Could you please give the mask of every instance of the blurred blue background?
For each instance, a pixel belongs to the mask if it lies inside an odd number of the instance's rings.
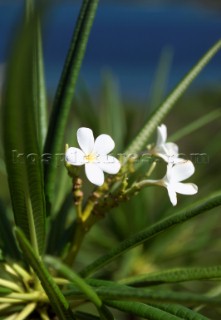
[[[201,6],[190,2],[175,1],[175,3],[167,1],[155,1],[155,5],[148,1],[101,1],[92,31],[80,78],[83,79],[91,92],[96,95],[100,87],[103,70],[110,70],[117,78],[121,91],[125,97],[141,100],[148,98],[158,68],[164,69],[166,76],[166,90],[170,90],[210,47],[216,41],[221,37],[221,13],[215,9]],[[47,87],[52,95],[56,87],[69,44],[76,19],[78,14],[81,1],[59,1],[49,10],[44,23],[44,47]],[[16,24],[19,20],[22,11],[23,1],[8,1],[0,1],[0,62],[3,66],[7,60],[10,41],[16,32]],[[199,76],[192,87],[192,89],[221,85],[221,54],[218,54]]]

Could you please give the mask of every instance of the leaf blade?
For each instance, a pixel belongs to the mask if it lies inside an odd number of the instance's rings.
[[[157,284],[182,282],[197,280],[205,280],[221,278],[221,266],[213,266],[211,267],[199,267],[179,268],[164,270],[157,272],[141,275],[134,277],[129,278],[121,281],[121,283],[130,285],[135,286],[145,286]]]
[[[217,192],[199,201],[185,209],[184,209],[177,213],[160,221],[148,228],[144,230],[137,233],[131,237],[126,240],[121,242],[118,247],[114,248],[107,254],[101,257],[96,260],[91,264],[86,267],[79,273],[82,277],[86,277],[98,270],[112,261],[130,249],[135,247],[164,231],[172,227],[180,224],[196,216],[214,208],[221,205],[221,193]]]
[[[106,304],[112,307],[117,309],[134,315],[139,316],[145,319],[154,320],[163,320],[161,319],[168,320],[175,320],[182,319],[182,318],[175,316],[164,311],[158,309],[146,304],[137,302],[115,301],[107,301]]]
[[[173,304],[150,304],[154,306],[154,307],[158,307],[160,309],[180,317],[183,319],[188,320],[209,320],[208,318],[199,313],[181,305]]]
[[[69,305],[69,304],[56,284],[50,274],[47,270],[39,256],[36,255],[34,251],[21,229],[15,227],[15,233],[18,240],[19,244],[26,259],[37,275],[40,280],[43,287],[48,296],[55,311],[61,320],[66,320],[64,319],[70,320],[74,319],[74,317]]]
[[[75,90],[76,83],[83,59],[87,44],[90,32],[94,19],[99,0],[84,0],[81,9],[75,30],[72,39],[63,70],[56,94],[50,120],[48,132],[45,145],[44,152],[54,154],[61,152],[64,134],[67,122],[72,100]],[[46,198],[49,208],[52,200],[53,185],[56,173],[56,162],[55,157],[52,157],[51,164],[46,168],[45,182]]]
[[[59,260],[52,257],[48,257],[47,256],[46,261],[50,264],[64,276],[80,289],[91,302],[97,307],[98,311],[101,316],[101,319],[113,319],[113,318],[108,310],[104,306],[102,301],[97,294],[89,284],[88,284],[70,268],[61,262]]]
[[[35,85],[32,78],[35,71],[33,68],[34,57],[33,52],[36,32],[36,16],[34,12],[32,18],[23,25],[16,42],[8,69],[5,94],[3,105],[3,137],[6,165],[10,192],[16,225],[20,226],[28,238],[34,240],[32,244],[36,246],[36,252],[43,253],[45,242],[45,205],[43,181],[43,170],[40,158],[40,151],[38,139],[34,106],[34,97]]]
[[[11,224],[8,218],[7,217],[7,212],[5,207],[4,207],[2,202],[0,198],[0,239],[1,247],[4,253],[4,255],[8,255],[13,258],[15,259],[19,259],[21,257],[20,256],[16,243],[14,236],[11,229]]]

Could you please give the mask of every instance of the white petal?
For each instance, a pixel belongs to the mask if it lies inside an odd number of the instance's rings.
[[[103,135],[100,135],[96,138],[94,146],[94,152],[99,155],[106,155],[112,151],[114,149],[115,145],[115,144],[113,140],[110,136],[106,134],[101,134]]]
[[[176,157],[178,158],[174,158],[174,164],[181,163],[185,163],[188,161],[186,159],[180,158]]]
[[[81,148],[86,155],[90,154],[92,151],[94,147],[94,138],[92,130],[88,128],[82,127],[77,130],[77,137],[78,143]]]
[[[167,188],[169,197],[172,204],[174,207],[177,203],[177,196],[175,191],[173,187],[169,186]]]
[[[67,162],[73,165],[78,166],[85,164],[84,154],[80,149],[72,147],[68,148],[65,154],[65,158],[66,162]]]
[[[177,183],[173,185],[176,192],[181,194],[188,195],[192,195],[197,193],[198,192],[198,188],[195,184],[191,183]]]
[[[169,142],[165,144],[166,151],[167,155],[175,157],[179,156],[178,155],[178,145],[172,142]]]
[[[169,163],[167,165],[167,170],[166,174],[162,180],[167,184],[168,184],[172,181],[172,177],[173,171],[172,172],[173,164]]]
[[[102,170],[101,170],[97,164],[93,163],[86,163],[85,166],[85,172],[87,177],[90,182],[98,186],[101,186],[104,182],[104,174]]]
[[[195,171],[195,169],[193,163],[189,160],[184,161],[186,162],[179,162],[174,165],[171,170],[171,175],[170,179],[171,181],[175,181],[177,182],[182,181],[190,177]]]
[[[168,143],[162,144],[158,146],[156,146],[153,150],[154,152],[152,153],[162,158],[165,162],[170,163],[175,163],[178,156],[178,146],[174,143],[170,142]]]
[[[157,140],[156,145],[158,146],[165,143],[167,138],[167,129],[165,125],[163,124],[160,125],[162,126],[158,126],[157,129]]]
[[[161,158],[167,163],[172,165],[173,164],[177,163],[178,162],[177,160],[178,158],[174,155],[170,155],[163,153],[156,153],[154,154]]]
[[[98,163],[97,163],[100,168],[105,172],[111,174],[115,174],[119,172],[121,165],[119,161],[119,160],[112,156],[103,156],[98,158]]]

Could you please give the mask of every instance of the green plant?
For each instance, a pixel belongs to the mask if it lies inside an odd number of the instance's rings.
[[[160,124],[199,73],[221,48],[221,40],[214,44],[164,101],[148,118],[144,126],[124,151],[128,128],[127,112],[123,107],[118,93],[110,76],[105,78],[103,94],[106,106],[101,110],[102,122],[97,115],[98,113],[83,86],[83,95],[77,98],[84,100],[73,121],[71,131],[79,126],[84,116],[88,124],[98,133],[106,128],[114,138],[119,155],[119,160],[107,154],[112,151],[114,144],[110,136],[100,136],[99,148],[95,149],[91,130],[82,128],[77,131],[82,151],[73,147],[64,149],[64,139],[77,79],[99,0],[83,0],[80,12],[53,104],[49,124],[47,126],[47,103],[45,86],[40,22],[45,9],[27,0],[26,12],[8,67],[2,105],[3,113],[3,139],[6,169],[10,194],[11,205],[9,209],[4,201],[0,201],[0,244],[1,248],[0,265],[1,270],[0,287],[0,319],[90,319],[113,319],[116,314],[120,318],[118,311],[146,319],[210,319],[209,309],[213,309],[212,317],[219,316],[221,266],[204,262],[203,248],[207,243],[217,221],[211,218],[211,211],[221,205],[221,192],[214,190],[204,197],[200,195],[197,201],[187,204],[181,209],[174,208],[172,214],[167,212],[168,205],[154,202],[152,185],[161,185],[167,188],[172,203],[176,206],[176,193],[193,194],[197,192],[196,184],[180,183],[194,173],[194,167],[191,161],[182,162],[176,145],[166,142],[166,127]],[[220,110],[215,110],[206,114],[177,133],[177,139],[193,132],[220,117]],[[197,229],[198,242],[191,248],[187,239],[193,240],[194,229],[200,223],[196,216],[201,216],[201,235]],[[202,253],[200,264],[187,267],[189,257]],[[167,162],[167,174],[160,180],[149,179],[150,175],[163,171]],[[87,178],[98,187],[94,187],[87,181],[78,167],[85,164]],[[150,146],[150,139],[156,128],[158,132],[157,144]],[[58,169],[57,162],[64,151],[66,160]],[[97,160],[102,155],[108,162],[101,165]],[[95,248],[100,249],[101,257],[94,257]],[[205,280],[213,280],[208,288],[203,285]],[[77,152],[81,159],[76,160],[73,152]],[[110,173],[104,180],[103,171]],[[13,224],[9,214],[12,207]],[[90,142],[85,141],[85,132]],[[172,179],[171,169],[176,179]]]

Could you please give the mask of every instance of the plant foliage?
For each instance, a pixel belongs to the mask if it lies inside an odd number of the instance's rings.
[[[114,78],[109,72],[103,79],[100,107],[96,107],[85,85],[80,83],[78,94],[74,96],[77,82],[99,1],[95,0],[83,0],[53,102],[48,125],[47,121],[49,106],[45,84],[43,44],[41,31],[44,15],[54,4],[27,0],[22,19],[7,67],[2,103],[2,119],[4,160],[0,157],[0,173],[3,183],[8,179],[8,185],[0,200],[0,319],[33,320],[65,319],[102,320],[131,318],[135,319],[168,320],[184,319],[193,320],[220,319],[220,289],[221,267],[219,257],[220,243],[217,239],[221,198],[218,175],[208,163],[207,169],[196,164],[198,174],[196,178],[200,186],[197,200],[184,202],[181,209],[168,209],[168,205],[152,186],[162,186],[167,189],[171,203],[175,193],[194,194],[198,191],[196,185],[181,182],[191,175],[184,170],[195,170],[190,160],[186,161],[174,183],[168,173],[171,168],[181,168],[178,154],[172,165],[161,151],[176,144],[169,144],[165,141],[165,126],[158,127],[193,81],[221,48],[221,39],[216,42],[195,65],[162,103],[149,117],[137,135],[136,131],[144,112],[125,107]],[[94,145],[105,138],[104,155],[116,162],[120,169],[108,176],[102,185],[92,188],[81,172],[79,162],[76,167],[67,160],[68,145],[64,166],[56,168],[56,157],[51,156],[51,161],[42,163],[42,152],[52,156],[64,150],[64,137],[70,138],[68,119],[73,117],[71,136],[81,123],[85,123],[97,133],[104,132],[114,137],[118,153],[126,148],[126,155],[133,153],[134,157],[111,158],[107,155],[114,144],[108,135],[99,136]],[[185,126],[171,136],[173,141],[192,135],[201,146],[197,134],[200,129],[204,140],[209,139],[203,131],[220,119],[219,101],[214,99],[214,110],[195,116],[191,110]],[[86,164],[91,163],[99,170],[94,158],[95,148],[88,153],[81,147],[88,142],[80,141],[81,153],[84,157],[87,178],[96,180],[100,172],[90,176]],[[153,101],[157,100],[157,91],[161,96],[163,91],[157,88],[161,80],[165,84],[166,58],[162,57],[163,69],[161,77],[159,64]],[[213,141],[207,141],[211,155],[216,155],[221,147],[219,133]],[[159,180],[149,180],[149,175],[161,173],[164,161],[167,166],[167,175]],[[158,137],[156,145],[151,145],[149,139],[157,128]],[[148,161],[139,162],[142,152],[149,152]],[[174,113],[170,117],[182,117],[182,109],[178,115]],[[73,100],[76,110],[71,110]],[[130,147],[124,148],[131,139]]]

